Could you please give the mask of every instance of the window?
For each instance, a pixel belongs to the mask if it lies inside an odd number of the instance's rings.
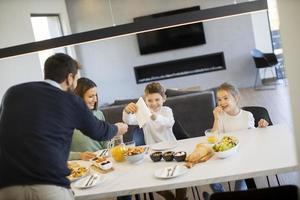
[[[35,41],[39,41],[63,36],[63,33],[60,21],[59,15],[53,14],[32,14],[31,17],[31,21],[33,29],[35,40]],[[39,53],[39,57],[41,65],[41,66],[43,72],[43,69],[44,63],[47,58],[55,53],[67,53],[67,49],[65,47],[61,47],[61,48],[52,49],[41,51]]]

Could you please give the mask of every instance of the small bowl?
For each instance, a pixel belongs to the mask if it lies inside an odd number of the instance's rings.
[[[112,162],[111,162],[107,160],[108,161],[104,161],[100,163],[98,163],[99,168],[101,168],[103,170],[108,170],[112,168]]]
[[[157,162],[161,160],[162,158],[162,152],[155,152],[151,154],[150,157],[153,162]]]
[[[164,160],[168,162],[173,161],[174,157],[174,152],[172,151],[168,151],[164,153],[163,152],[163,156],[162,154]]]
[[[182,162],[185,161],[186,156],[186,152],[184,151],[178,151],[180,152],[176,152],[174,155],[174,159],[178,162]]]
[[[134,163],[138,162],[144,159],[144,153],[140,153],[138,154],[130,155],[126,156],[126,158],[129,162]]]
[[[239,147],[239,142],[237,145],[227,150],[223,151],[215,151],[214,149],[214,151],[217,156],[218,157],[222,159],[226,158],[235,154],[237,151]]]

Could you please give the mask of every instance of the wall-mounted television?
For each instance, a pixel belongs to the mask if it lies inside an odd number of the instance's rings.
[[[154,31],[143,33],[137,34],[138,43],[140,52],[141,55],[147,54],[169,50],[199,45],[206,43],[203,25],[202,23],[193,24],[176,27],[170,28]],[[168,16],[193,11],[200,10],[200,6],[191,7],[175,10],[154,14],[146,16],[138,17],[134,18],[134,22],[135,22]]]

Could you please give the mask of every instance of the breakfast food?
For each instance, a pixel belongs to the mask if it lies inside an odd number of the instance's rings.
[[[187,156],[186,161],[188,163],[184,164],[189,168],[190,168],[194,165],[201,162],[204,162],[211,158],[213,154],[213,152],[210,146],[205,144],[200,144],[202,143],[198,144],[197,143],[196,147],[191,154]]]
[[[238,139],[236,137],[232,136],[224,136],[221,140],[221,141],[214,145],[213,148],[213,149],[215,152],[226,151],[234,147],[238,144]]]
[[[96,157],[90,160],[96,163],[100,163],[107,160],[106,159],[106,158],[102,156],[97,156],[99,157]]]
[[[182,151],[178,151],[180,152],[176,152],[174,155],[174,159],[178,162],[181,162],[185,160],[186,156],[186,152]]]
[[[162,152],[158,151],[160,152],[155,152],[150,155],[150,157],[153,162],[157,162],[161,160],[162,158]]]
[[[72,164],[68,164],[68,167],[70,170],[71,171],[69,176],[67,178],[71,181],[77,180],[77,179],[82,177],[86,175],[87,175],[88,171],[88,168],[80,166],[77,163],[73,165]]]
[[[163,156],[162,154],[164,160],[168,162],[173,161],[174,157],[174,152],[172,151],[168,151],[164,153],[163,152]]]
[[[145,149],[144,147],[131,147],[127,148],[127,149],[125,153],[125,156],[129,156],[138,154],[143,153],[144,153]]]
[[[108,170],[112,168],[112,163],[111,162],[107,160],[108,161],[104,161],[98,164],[97,166],[103,170]]]

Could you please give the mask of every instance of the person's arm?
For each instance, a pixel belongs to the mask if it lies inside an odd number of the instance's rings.
[[[137,107],[135,103],[132,102],[127,105],[126,106],[123,111],[122,115],[122,119],[126,124],[133,125],[138,125],[138,124],[135,113],[137,112]]]
[[[214,121],[212,131],[220,131],[218,132],[222,131],[219,129],[221,128],[220,125],[220,120],[219,120],[221,112],[223,111],[221,107],[222,106],[217,106],[213,111]]]
[[[138,122],[137,122],[135,114],[131,114],[131,113],[129,114],[125,112],[127,111],[123,110],[122,117],[123,122],[129,125],[138,125]]]
[[[173,115],[172,109],[168,107],[164,107],[163,109],[164,109],[162,113],[160,114],[152,114],[151,118],[158,126],[171,127],[174,125],[175,121]]]
[[[76,128],[86,135],[95,140],[108,140],[112,139],[115,135],[119,134],[119,135],[123,134],[128,131],[127,130],[128,126],[126,124],[122,123],[111,124],[101,120],[98,120],[87,107],[84,103],[83,101],[79,101],[77,116],[78,116],[78,127],[74,127]]]
[[[95,153],[86,151],[87,152],[70,152],[69,156],[69,160],[82,160],[89,161],[91,159],[96,157],[96,154]]]
[[[69,156],[68,160],[80,160],[80,152],[75,152],[71,151],[69,155]]]
[[[250,129],[255,128],[255,120],[253,115],[250,111],[248,117],[248,121],[249,127]]]

